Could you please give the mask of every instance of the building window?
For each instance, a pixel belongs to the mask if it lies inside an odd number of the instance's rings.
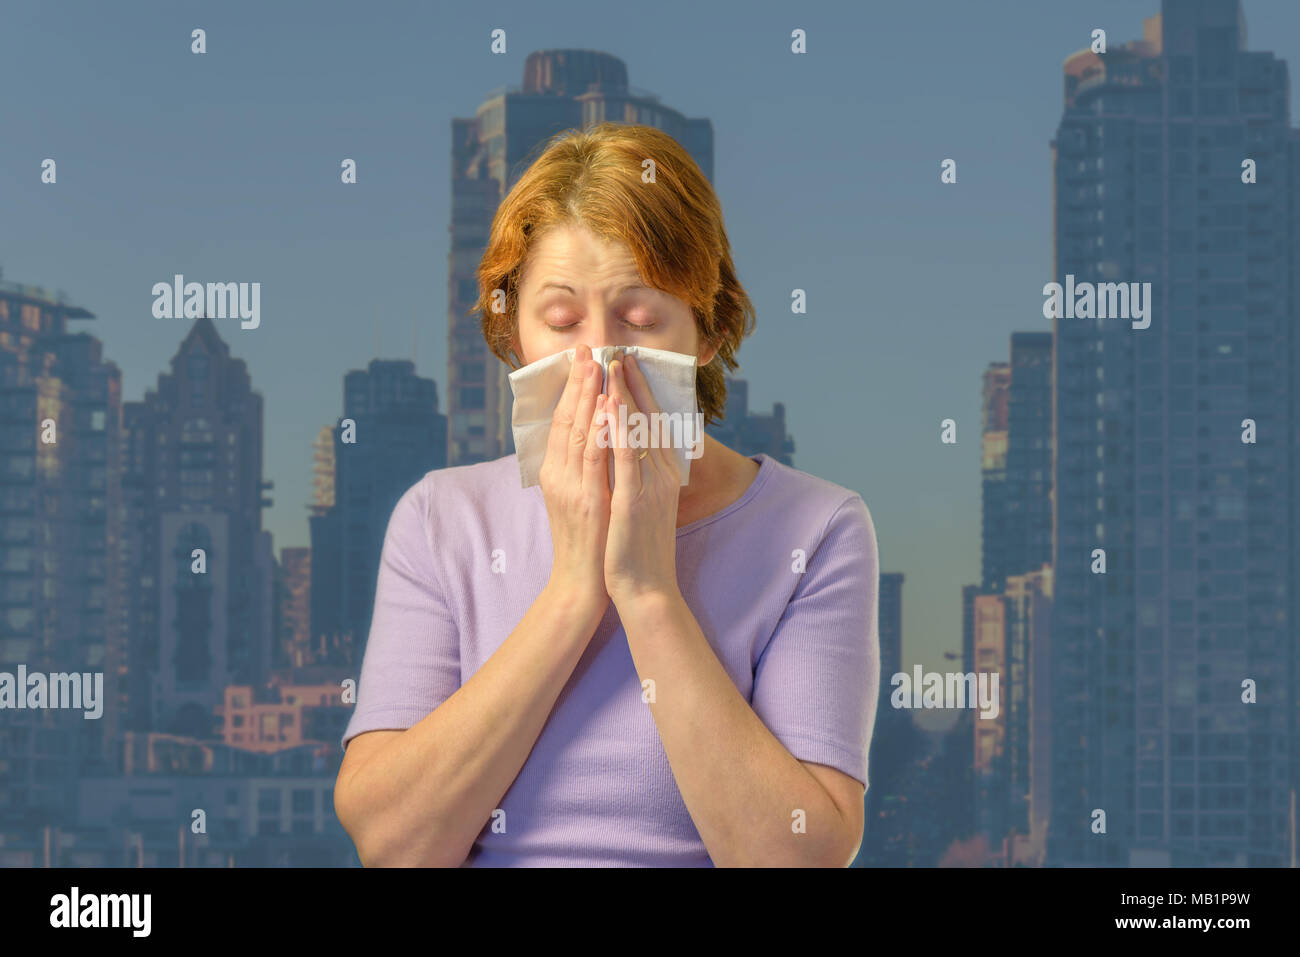
[[[206,395],[207,386],[210,363],[209,357],[203,353],[192,353],[187,359],[187,372],[191,386],[191,405],[201,404]]]

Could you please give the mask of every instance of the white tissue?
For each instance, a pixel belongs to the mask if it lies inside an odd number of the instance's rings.
[[[508,379],[513,393],[512,428],[523,488],[539,484],[540,469],[545,457],[553,416],[571,371],[577,350],[570,348],[529,364],[509,374]],[[661,412],[678,413],[688,441],[702,442],[703,437],[698,428],[696,393],[696,356],[638,346],[604,346],[592,350],[593,358],[602,367],[602,391],[607,391],[609,363],[623,352],[634,355]],[[672,450],[677,459],[682,485],[688,484],[691,455],[699,452],[677,444]],[[615,486],[612,447],[607,460],[611,490]]]

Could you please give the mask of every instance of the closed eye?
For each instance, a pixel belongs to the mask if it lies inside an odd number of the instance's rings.
[[[634,323],[622,318],[622,324],[635,330],[644,331],[657,327],[658,322],[646,323]],[[575,327],[579,324],[575,322],[563,325],[554,325],[546,322],[547,328],[559,332]]]

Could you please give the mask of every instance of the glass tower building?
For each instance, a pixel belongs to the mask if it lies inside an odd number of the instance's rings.
[[[1166,0],[1138,41],[1066,59],[1064,112],[1054,141],[1054,283],[1150,283],[1149,328],[1134,318],[1055,318],[1054,324],[1054,568],[1049,865],[1278,866],[1288,857],[1288,802],[1297,780],[1297,425],[1297,277],[1300,273],[1300,134],[1290,126],[1288,67],[1268,52],[1250,52],[1239,0]],[[1125,305],[1116,286],[1110,304]]]

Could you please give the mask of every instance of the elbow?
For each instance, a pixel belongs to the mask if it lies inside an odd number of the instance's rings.
[[[341,771],[333,789],[333,802],[335,814],[341,826],[353,843],[362,866],[374,866],[374,858],[362,824],[362,819],[355,806],[355,800],[350,784],[350,780],[345,780]]]
[[[448,853],[450,842],[436,839],[429,843],[411,841],[407,835],[395,832],[391,826],[385,826],[385,821],[390,817],[364,805],[351,781],[336,781],[334,792],[335,813],[342,827],[352,841],[363,867],[459,867],[468,857],[469,849],[454,848]]]
[[[355,775],[345,778],[341,771],[334,788],[334,810],[339,823],[352,841],[363,868],[388,866],[393,862],[391,849],[386,841],[379,840],[372,825],[378,816],[368,812],[357,792],[352,779]]]
[[[811,856],[806,854],[801,858],[784,866],[812,868],[841,869],[850,867],[857,855],[860,847],[860,842],[851,846],[846,841],[838,841],[829,846],[821,848],[818,852]]]
[[[831,866],[839,868],[849,868],[860,852],[864,837],[864,830],[860,828],[851,833],[847,846],[847,855],[841,857],[835,862]]]
[[[863,843],[865,831],[865,820],[859,815],[856,820],[850,819],[843,822],[844,826],[836,834],[836,840],[832,841],[821,864],[822,867],[837,868],[849,868],[857,857]]]
[[[802,866],[837,869],[849,868],[858,855],[864,836],[863,828],[850,828],[837,833],[835,840],[829,841],[820,848],[820,853],[812,860],[805,860]]]

